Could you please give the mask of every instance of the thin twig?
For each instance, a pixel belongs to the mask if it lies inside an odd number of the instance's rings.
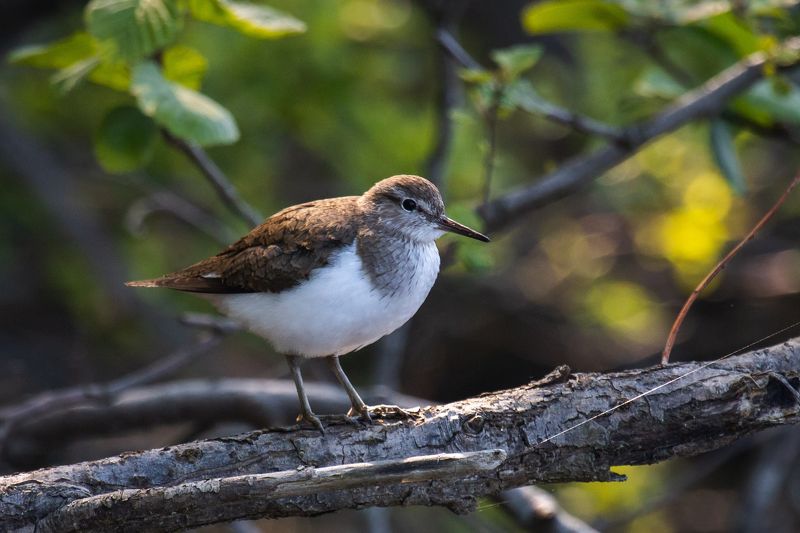
[[[189,158],[209,181],[227,207],[251,226],[257,226],[262,222],[264,217],[245,201],[240,196],[236,188],[216,164],[201,147],[174,136],[162,129],[163,136],[174,146]]]
[[[491,187],[493,175],[496,153],[496,143],[498,124],[498,111],[503,92],[502,87],[497,86],[492,94],[492,101],[484,117],[488,145],[486,153],[484,156],[484,177],[483,204],[489,203],[491,195]]]
[[[543,100],[538,103],[536,112],[545,118],[569,127],[579,133],[595,135],[615,143],[627,144],[628,140],[619,128],[609,125],[597,120],[560,107],[552,103]],[[446,52],[463,67],[473,70],[485,70],[461,45],[452,33],[444,29],[440,29],[437,33],[437,39]]]
[[[125,225],[132,234],[141,234],[147,218],[157,212],[167,213],[204,233],[213,239],[219,244],[225,246],[231,243],[234,236],[230,229],[217,218],[209,214],[199,207],[185,198],[168,190],[157,190],[145,197],[141,198],[132,204],[125,215]]]
[[[240,331],[244,328],[239,322],[219,315],[200,313],[184,313],[180,318],[181,323],[189,326],[211,330],[223,334]]]
[[[756,234],[774,215],[786,200],[791,192],[800,181],[800,173],[798,173],[775,203],[750,231],[705,277],[690,294],[677,316],[672,326],[662,354],[661,365],[667,364],[679,330],[690,308],[699,295],[739,251],[744,245],[754,238]]]
[[[452,112],[461,100],[461,87],[455,65],[450,56],[444,49],[438,49],[436,59],[437,67],[438,85],[436,97],[436,110],[437,134],[434,146],[425,164],[426,177],[441,188],[447,167],[448,159],[451,149],[454,132]],[[438,15],[437,28],[437,37],[441,31],[454,30],[460,10],[455,14],[443,13]]]
[[[441,28],[436,33],[437,39],[441,46],[464,68],[475,70],[483,70],[482,65],[478,62],[463,48],[455,37],[447,29]]]

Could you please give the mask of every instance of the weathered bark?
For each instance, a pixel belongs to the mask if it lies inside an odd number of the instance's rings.
[[[397,505],[443,505],[461,513],[471,510],[477,498],[531,483],[623,479],[609,470],[612,465],[653,463],[671,457],[692,455],[718,448],[757,430],[800,421],[800,403],[786,385],[797,388],[800,381],[800,339],[755,351],[705,367],[691,363],[605,374],[552,374],[549,380],[441,406],[423,408],[420,418],[364,427],[334,417],[326,420],[326,435],[307,429],[273,429],[142,452],[0,478],[0,530],[83,530],[168,530],[242,518],[314,515],[339,509]],[[207,487],[211,490],[236,483],[237,477],[269,473],[280,479],[301,468],[310,478],[332,466],[383,461],[430,460],[433,455],[474,452],[506,456],[499,466],[457,474],[398,477],[408,482],[375,482],[370,477],[320,489],[314,494],[275,492],[272,497],[249,491],[247,483],[221,497],[171,500],[165,487]],[[574,428],[580,422],[689,372],[693,373],[615,411]],[[90,507],[101,496],[109,505],[94,506],[89,519],[69,510]],[[156,494],[144,508],[135,504],[146,494]]]

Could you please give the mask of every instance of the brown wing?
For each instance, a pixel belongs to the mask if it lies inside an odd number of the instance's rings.
[[[151,280],[128,282],[128,286],[151,287],[165,287],[188,292],[211,293],[281,292],[307,279],[313,270],[327,264],[333,253],[354,242],[357,231],[356,224],[347,216],[355,207],[356,197],[343,197],[312,202],[287,208],[275,214],[238,241],[220,253],[179,271]]]

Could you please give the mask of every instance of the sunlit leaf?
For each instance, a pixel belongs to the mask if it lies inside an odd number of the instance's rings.
[[[541,46],[535,45],[519,45],[500,50],[496,50],[492,52],[492,58],[500,68],[506,80],[514,80],[522,73],[534,66],[542,56],[543,50]]]
[[[483,69],[478,68],[474,69],[461,69],[459,72],[459,76],[465,81],[469,83],[485,83],[490,81],[493,79],[493,75],[490,71]]]
[[[199,93],[165,79],[154,62],[142,62],[134,68],[131,91],[136,98],[139,107],[145,115],[149,116],[175,136],[201,145],[228,144],[235,142],[239,136],[238,128],[230,112],[211,99]]]
[[[78,32],[70,36],[50,44],[25,46],[14,51],[9,55],[9,61],[15,64],[47,69],[58,69],[52,80],[60,91],[69,91],[84,79],[121,91],[126,91],[130,82],[129,70],[125,64],[101,53],[101,48],[94,37],[84,32]]]
[[[109,58],[100,61],[96,68],[89,74],[88,79],[92,82],[120,91],[128,91],[131,79],[130,69],[126,63]]]
[[[256,4],[223,0],[189,0],[189,7],[192,15],[196,18],[203,21],[232,28],[248,36],[259,38],[277,38],[292,34],[305,32],[306,28],[305,24],[301,21],[272,7]]]
[[[619,5],[613,2],[600,0],[545,0],[530,5],[522,12],[522,23],[526,31],[532,34],[542,34],[558,32],[611,31],[619,30],[627,26],[630,18],[627,12]]]
[[[104,118],[94,137],[94,149],[97,160],[104,169],[111,173],[122,173],[138,169],[148,163],[152,157],[159,136],[156,124],[149,118],[143,115],[137,108],[130,106],[122,106],[111,110]]]
[[[723,175],[732,188],[739,194],[743,194],[746,189],[746,183],[739,159],[736,153],[733,137],[729,126],[723,119],[713,119],[710,125],[710,143],[712,152],[714,159]]]
[[[206,58],[197,50],[187,46],[181,45],[175,45],[165,50],[162,59],[163,63],[164,75],[167,79],[181,84],[192,89],[199,89],[208,66]]]
[[[8,57],[9,62],[15,64],[47,69],[59,69],[67,67],[79,61],[87,59],[97,54],[97,46],[92,36],[84,32],[78,32],[68,37],[48,44],[23,46],[11,52]]]
[[[51,81],[58,91],[63,94],[71,91],[79,84],[88,77],[91,72],[96,68],[100,60],[96,57],[90,57],[90,58],[79,61],[58,71],[52,76]]]
[[[135,60],[148,56],[171,43],[183,26],[183,15],[176,0],[91,0],[84,11],[87,27],[90,33],[102,41],[112,43],[115,53],[128,60]]]

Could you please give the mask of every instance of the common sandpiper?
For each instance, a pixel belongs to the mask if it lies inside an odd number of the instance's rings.
[[[236,242],[217,254],[176,272],[155,279],[127,282],[130,287],[162,287],[201,294],[209,298],[222,312],[271,343],[276,350],[286,356],[300,401],[302,419],[322,430],[320,419],[313,413],[304,389],[300,366],[301,358],[324,357],[348,395],[352,406],[347,415],[370,419],[370,410],[346,376],[338,357],[368,345],[399,328],[415,314],[427,296],[439,272],[440,258],[434,241],[448,231],[486,242],[487,237],[447,217],[440,192],[434,184],[418,175],[397,175],[378,182],[362,195],[323,199],[289,207],[273,215]]]

